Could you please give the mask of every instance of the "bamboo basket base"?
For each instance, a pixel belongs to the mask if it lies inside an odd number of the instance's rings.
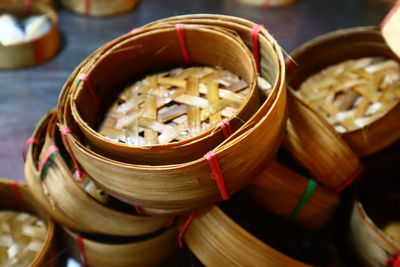
[[[334,260],[335,257],[329,249],[329,244],[332,244],[332,240],[329,240],[329,233],[327,229],[322,229],[318,233],[306,230],[298,225],[290,222],[269,212],[255,204],[243,193],[238,193],[229,201],[219,205],[220,207],[227,215],[251,234],[278,251],[294,259],[313,266],[330,266]]]
[[[145,145],[165,144],[183,140],[194,137],[199,134],[204,133],[217,126],[220,121],[232,118],[246,98],[250,90],[247,83],[229,71],[218,68],[206,67],[190,67],[188,68],[177,68],[158,74],[151,75],[127,87],[119,96],[107,113],[105,118],[100,127],[99,133],[112,141],[116,141],[130,145],[140,146]]]
[[[38,253],[39,253],[43,246],[47,231],[45,224],[37,217],[24,212],[8,211],[0,211],[0,266],[29,266]]]
[[[400,64],[394,60],[375,57],[366,57],[366,58],[344,61],[340,63],[329,67],[310,77],[301,85],[300,90],[297,91],[300,96],[304,98],[332,124],[339,133],[344,133],[357,130],[367,126],[382,117],[399,103],[400,95]]]

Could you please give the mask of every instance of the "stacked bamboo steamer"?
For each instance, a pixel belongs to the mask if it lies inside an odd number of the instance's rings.
[[[58,108],[58,117],[61,127],[67,126],[74,133],[66,135],[66,139],[79,163],[105,191],[124,201],[141,207],[148,214],[176,214],[207,206],[239,190],[249,183],[251,175],[259,170],[265,161],[273,156],[280,142],[285,115],[284,108],[286,100],[283,79],[283,71],[282,57],[277,46],[265,30],[261,30],[260,41],[264,43],[261,61],[263,72],[272,85],[271,93],[262,106],[258,109],[259,102],[255,88],[255,80],[247,80],[252,91],[246,102],[231,121],[230,125],[235,134],[224,140],[223,129],[216,128],[190,139],[165,145],[141,146],[129,146],[108,141],[93,130],[94,120],[98,115],[87,103],[93,103],[93,94],[89,93],[89,88],[95,88],[94,94],[100,106],[110,88],[108,82],[120,83],[130,77],[139,75],[138,69],[125,67],[133,60],[142,58],[140,69],[143,72],[169,64],[183,62],[175,23],[159,22],[122,37],[103,47],[73,74],[67,82],[60,96]],[[256,77],[254,62],[250,52],[239,38],[223,28],[212,25],[213,20],[219,26],[220,20],[204,17],[210,24],[188,24],[184,33],[192,61],[199,64],[218,65],[216,61],[222,57],[228,59],[221,62],[222,67],[235,70],[244,78],[252,79]],[[223,174],[226,188],[225,196],[222,192],[223,188],[211,176],[210,166],[204,155],[210,151],[214,152]],[[113,79],[99,83],[110,65],[116,65],[121,67]],[[259,144],[244,163],[241,156],[254,141]],[[200,37],[204,40],[210,38],[213,50],[207,49],[198,42]],[[148,45],[147,51],[142,52],[140,48],[143,42],[154,44],[155,37],[158,41],[157,46]],[[250,35],[251,27],[232,22]],[[77,81],[84,74],[90,83]],[[163,45],[162,40],[174,41],[168,46]],[[160,53],[155,53],[160,47],[169,47]],[[84,146],[85,142],[90,143],[90,149]],[[148,173],[152,173],[152,179],[148,178]],[[269,122],[269,130],[265,128]]]
[[[338,195],[330,190],[339,191],[346,187],[360,168],[359,159],[330,127],[303,102],[289,95],[289,122],[286,121],[285,67],[281,50],[272,37],[261,26],[239,18],[215,15],[188,15],[161,20],[135,30],[103,46],[79,65],[71,75],[61,92],[56,114],[51,111],[38,125],[33,136],[43,144],[30,146],[25,170],[29,185],[38,201],[54,220],[66,226],[64,233],[66,240],[75,240],[75,252],[80,250],[80,259],[91,266],[109,260],[109,254],[94,255],[94,251],[109,251],[109,245],[90,235],[95,234],[131,237],[150,233],[163,227],[167,219],[165,215],[181,214],[209,206],[244,188],[259,173],[249,190],[257,202],[279,215],[291,218],[310,228],[319,228],[327,221],[338,203]],[[122,84],[164,67],[188,63],[216,66],[231,70],[247,82],[249,89],[244,101],[227,122],[186,139],[165,144],[129,145],[112,141],[97,133],[98,118],[104,115],[110,97]],[[98,202],[85,192],[75,180],[80,180],[85,174],[106,193],[120,201],[135,206],[137,210],[156,217],[143,217],[127,214]],[[323,188],[273,159],[282,140],[285,127],[289,130],[284,145],[296,160],[313,174],[313,178],[330,188]],[[260,251],[260,263],[275,262],[282,267],[293,260],[276,251],[249,234],[244,234],[231,237],[245,244],[241,237],[246,236],[260,246],[253,251]],[[156,250],[168,244],[173,248],[177,244],[170,239],[177,234],[174,228],[159,231],[145,244],[139,243],[129,249],[140,251],[151,248]],[[202,218],[208,218],[207,223],[218,224],[220,229],[232,233],[230,218],[215,206],[200,213],[204,216],[192,218],[194,226]],[[218,263],[221,252],[208,251],[203,258],[196,246],[209,246],[209,240],[191,241],[191,234],[184,238],[196,255],[204,262],[214,258]],[[274,204],[284,193],[289,197],[285,207],[279,209]],[[323,171],[310,158],[321,154],[320,161],[328,167]],[[81,203],[89,208],[86,215],[77,207]],[[68,188],[66,195],[57,193],[63,187]],[[273,185],[265,185],[265,179],[274,179]],[[181,239],[187,227],[191,231],[195,226],[182,227]],[[239,226],[233,226],[234,231],[247,232]],[[265,199],[266,192],[272,192],[276,195]],[[322,150],[329,150],[332,154],[324,157]],[[81,254],[84,246],[91,253]],[[238,253],[241,247],[236,246],[234,255]],[[311,133],[315,138],[303,138]],[[84,234],[75,234],[67,228]],[[289,186],[296,181],[299,186]],[[113,244],[116,251],[122,249]],[[273,259],[276,252],[279,258]],[[202,45],[205,39],[208,45]],[[138,65],[131,62],[143,62]],[[263,170],[271,162],[271,166]]]
[[[261,108],[259,90],[256,86],[256,69],[254,60],[250,51],[240,38],[229,29],[211,23],[217,18],[212,16],[205,25],[186,25],[184,31],[189,53],[192,49],[204,56],[198,58],[195,53],[191,56],[193,61],[199,64],[218,65],[234,71],[247,80],[249,91],[245,103],[238,108],[229,125],[234,134],[225,141],[223,129],[219,128],[211,129],[188,140],[165,145],[170,151],[161,146],[133,147],[131,151],[120,144],[110,144],[104,148],[95,142],[106,142],[104,138],[93,138],[90,124],[83,120],[99,114],[86,109],[87,114],[80,111],[92,103],[86,87],[87,80],[75,83],[84,72],[89,80],[93,77],[100,80],[107,66],[114,63],[127,64],[136,58],[129,57],[123,52],[133,49],[140,43],[153,44],[153,38],[176,36],[177,27],[168,23],[145,27],[111,42],[98,50],[75,70],[61,93],[57,114],[50,112],[37,125],[27,153],[25,170],[28,183],[36,199],[53,219],[64,226],[63,235],[75,254],[85,265],[94,266],[100,263],[104,264],[121,254],[119,266],[128,266],[145,262],[150,265],[160,262],[172,253],[177,245],[176,239],[178,235],[175,227],[164,229],[171,219],[162,215],[180,213],[212,204],[222,198],[220,190],[211,177],[210,167],[202,155],[216,147],[215,153],[220,161],[226,165],[224,169],[229,169],[232,154],[237,157],[242,154],[245,147],[241,142],[247,142],[256,136],[263,136],[273,144],[263,143],[245,167],[248,174],[242,178],[238,173],[235,182],[225,181],[229,194],[241,189],[250,181],[249,177],[261,168],[264,160],[270,160],[275,153],[282,138],[282,131],[286,116],[284,110],[286,99],[284,83],[284,66],[280,49],[266,31],[260,28],[260,43],[264,44],[260,57],[265,89],[270,89]],[[159,189],[165,199],[148,200],[149,207],[129,196],[128,200],[118,194],[114,195],[130,205],[120,203],[121,206],[135,205],[136,210],[159,215],[154,217],[136,215],[132,208],[122,211],[100,202],[82,188],[77,180],[86,176],[91,178],[113,196],[114,187],[104,186],[101,179],[94,178],[101,173],[93,173],[97,162],[105,162],[103,171],[115,171],[115,167],[110,168],[109,163],[117,164],[118,168],[137,169],[142,172],[142,176],[158,171],[160,179],[166,174],[170,176],[179,168],[183,169],[176,182],[160,180]],[[161,57],[127,73],[122,70],[115,73],[114,84],[98,89],[99,100],[114,86],[128,78],[140,75],[140,71],[147,72],[167,64],[183,62],[170,59],[180,55],[179,41],[176,41],[166,57],[162,52]],[[202,194],[200,198],[193,201],[169,200],[170,196],[175,197],[175,193],[165,192],[167,186],[173,187],[183,179],[194,181],[190,174],[192,165],[203,177],[195,177],[196,183],[189,186]],[[173,156],[177,150],[177,156],[165,159],[168,165],[152,168],[146,165],[134,165],[135,160],[142,164],[153,161],[162,164],[163,160],[146,150],[163,150],[167,156]],[[209,37],[214,50],[199,47],[196,35],[205,38]],[[148,56],[153,54],[154,49],[158,50],[159,46],[148,45],[149,50],[143,55],[138,51],[139,56]],[[249,25],[254,26],[245,20],[246,26],[235,22],[230,23],[250,32]],[[215,57],[224,51],[227,59],[221,63]],[[93,155],[95,161],[88,164],[84,163],[86,155]],[[176,188],[185,197],[193,198],[192,193]],[[202,150],[194,156],[188,153],[189,149],[195,151],[203,146]],[[130,253],[140,254],[134,259],[124,256]],[[116,238],[120,240],[112,244],[103,241]],[[112,158],[116,154],[124,160],[120,162]],[[134,189],[137,185],[131,184],[129,190]],[[145,195],[150,194],[152,190],[146,189]],[[103,252],[115,251],[115,255]],[[151,256],[156,250],[158,257]],[[236,55],[230,60],[227,55]],[[271,84],[270,88],[265,80],[269,80]],[[186,163],[185,158],[193,160]],[[117,175],[120,180],[125,176]],[[228,18],[232,20],[241,21],[235,18]],[[265,128],[269,122],[269,130]],[[111,177],[107,174],[102,177]],[[131,236],[142,236],[137,238]]]
[[[56,122],[55,112],[51,111],[38,124],[31,139],[36,141],[29,148],[26,156],[25,173],[26,179],[34,197],[50,217],[63,226],[60,230],[62,239],[69,246],[71,255],[82,262],[86,266],[107,266],[111,262],[116,266],[130,266],[134,265],[147,266],[153,266],[165,260],[173,254],[177,248],[176,241],[177,229],[166,217],[151,217],[138,215],[133,207],[127,208],[102,198],[96,197],[96,193],[102,193],[97,187],[88,192],[86,182],[84,188],[82,183],[76,180],[73,166],[66,150],[63,146]],[[154,258],[154,252],[159,256]],[[132,254],[136,257],[126,257]]]
[[[0,44],[0,69],[13,69],[32,66],[46,62],[58,52],[59,48],[59,42],[58,19],[57,15],[49,3],[40,1],[13,1],[8,0],[4,1],[0,1],[0,13],[9,13],[17,16],[38,15],[45,15],[51,23],[51,27],[49,31],[43,35],[33,40],[26,41],[16,44],[4,46]]]

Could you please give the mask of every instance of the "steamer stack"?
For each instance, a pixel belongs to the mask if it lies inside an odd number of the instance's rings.
[[[360,28],[341,31],[318,38],[294,51],[291,58],[284,60],[282,49],[264,27],[244,19],[220,15],[198,14],[172,17],[150,23],[107,43],[84,60],[71,74],[61,91],[57,107],[42,118],[24,147],[26,180],[32,196],[41,210],[33,209],[41,218],[46,218],[43,212],[59,225],[59,237],[68,246],[71,254],[85,266],[152,266],[162,264],[184,245],[206,266],[252,265],[257,266],[331,266],[339,264],[337,252],[323,244],[328,256],[314,261],[301,254],[314,254],[322,239],[331,235],[329,223],[341,201],[341,193],[360,177],[364,178],[362,162],[359,157],[379,152],[397,142],[400,132],[399,121],[395,116],[399,103],[372,123],[353,131],[338,132],[327,113],[326,103],[317,103],[323,111],[315,107],[316,101],[301,94],[307,78],[330,65],[352,58],[383,56],[399,61],[377,28]],[[385,262],[395,261],[399,245],[376,229],[360,202],[356,200],[350,220],[349,237],[354,253],[366,266],[384,266]],[[290,241],[270,240],[271,231],[264,234],[256,229],[270,226],[256,224],[254,219],[266,215],[262,222],[285,221],[277,232],[284,235],[287,229],[305,235],[301,253],[292,253]],[[360,247],[376,252],[374,244],[378,244],[377,261],[363,258]],[[398,226],[394,219],[385,225],[393,239]],[[335,88],[330,104],[343,97],[343,92]],[[386,90],[394,90],[397,97],[400,93],[387,81]],[[10,201],[14,206],[20,201],[15,193]],[[49,235],[54,231],[50,220],[47,224]],[[100,12],[91,9],[91,15],[107,15]],[[37,257],[47,257],[48,252],[44,250]],[[384,237],[374,240],[376,232]],[[390,17],[386,25],[393,25]],[[383,94],[380,88],[375,94]],[[42,266],[35,262],[32,266]]]

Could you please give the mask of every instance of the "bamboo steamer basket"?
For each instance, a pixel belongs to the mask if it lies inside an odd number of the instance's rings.
[[[267,8],[270,7],[275,7],[286,6],[291,5],[295,3],[295,0],[233,0],[235,1],[242,4],[259,7],[263,7]]]
[[[171,25],[146,30],[116,45],[98,58],[95,63],[90,64],[83,70],[92,84],[100,107],[107,101],[118,83],[124,82],[133,77],[139,77],[155,69],[174,64],[184,64],[175,26]],[[111,158],[125,162],[150,165],[163,165],[179,163],[199,158],[223,141],[224,137],[220,128],[215,128],[188,139],[181,141],[164,144],[141,146],[127,145],[122,143],[110,141],[92,128],[100,114],[88,105],[92,100],[84,83],[80,82],[78,86],[71,88],[71,97],[72,113],[74,118],[84,134],[87,142],[93,150]],[[256,77],[255,65],[250,52],[242,42],[240,38],[229,32],[216,27],[202,27],[194,25],[185,27],[185,35],[188,49],[191,54],[193,64],[202,65],[218,66],[233,71],[249,83],[250,92],[233,118],[230,119],[231,129],[235,131],[254,114],[259,105],[259,99],[255,81]],[[111,79],[109,66],[118,66],[118,71],[113,72]],[[132,66],[132,62],[144,62],[136,67]],[[207,40],[207,46],[203,45],[200,40]],[[160,47],[168,47],[159,53]],[[146,50],[141,48],[146,46]]]
[[[58,267],[57,260],[57,253],[55,243],[55,227],[52,221],[42,212],[37,204],[33,200],[31,193],[25,185],[19,183],[15,183],[16,189],[10,180],[0,179],[0,210],[11,210],[27,212],[35,215],[39,217],[46,224],[47,230],[46,238],[45,238],[42,249],[40,251],[34,259],[29,266],[31,267],[50,266]],[[16,195],[15,190],[18,190],[20,199],[16,199]]]
[[[78,235],[64,227],[62,229],[62,235],[73,257],[82,262],[82,256],[84,259],[84,266],[114,266],[119,267],[142,266],[157,266],[175,253],[177,246],[176,238],[177,234],[176,228],[172,228],[152,236],[138,240],[129,240],[122,242],[114,243],[110,242],[109,237],[102,237],[103,241],[95,239],[91,237],[82,236],[82,249],[79,248],[77,241]],[[83,249],[84,254],[81,253]]]
[[[399,61],[398,56],[390,49],[379,28],[375,27],[359,27],[335,31],[316,38],[301,46],[294,51],[291,55],[295,63],[296,83],[300,84],[313,74],[329,66],[349,59],[376,56],[393,59]],[[400,136],[400,121],[397,115],[400,110],[400,104],[398,104],[379,119],[362,128],[343,133],[342,136],[354,151],[363,156],[378,152],[396,141]]]
[[[129,164],[109,159],[85,147],[79,134],[79,129],[71,116],[70,107],[68,103],[68,95],[70,88],[79,72],[83,69],[85,65],[90,63],[111,46],[119,41],[114,42],[99,50],[77,68],[68,80],[61,93],[59,100],[58,117],[62,125],[67,125],[74,134],[66,136],[77,159],[98,184],[112,195],[124,201],[142,207],[148,214],[166,214],[179,213],[211,204],[221,198],[214,180],[210,177],[210,168],[205,158],[201,158],[188,162],[171,165],[162,165],[156,166]],[[261,30],[260,38],[261,46],[261,75],[273,84],[272,92],[258,111],[237,131],[213,150],[217,157],[225,178],[225,184],[230,195],[247,185],[254,173],[258,172],[265,162],[275,154],[283,134],[283,127],[286,116],[285,112],[286,94],[283,76],[284,72],[283,58],[280,48],[272,38],[265,30]],[[228,29],[235,30],[242,36],[247,44],[251,43],[251,30],[254,24],[248,21],[232,17],[212,15],[202,15],[198,16],[184,16],[172,19],[179,20],[197,18],[206,20],[208,25],[214,23],[219,26],[228,25]],[[248,147],[254,147],[252,154],[248,153]],[[237,155],[249,155],[246,159]],[[129,38],[129,35],[121,37],[122,40]],[[240,163],[240,168],[235,167]],[[202,24],[203,20],[197,23]]]
[[[368,176],[357,185],[356,198],[352,206],[348,231],[348,241],[350,249],[354,256],[363,266],[370,267],[379,267],[383,266],[394,267],[398,265],[400,254],[399,223],[398,208],[400,204],[399,200],[398,179],[398,172],[399,168],[398,164],[399,148],[400,143],[397,143],[384,151],[365,159],[366,163]]]
[[[385,234],[382,230],[377,227],[365,211],[360,201],[356,201],[353,205],[349,229],[349,238],[350,244],[358,259],[364,266],[372,266],[376,267],[389,266],[391,265],[387,265],[388,258],[393,257],[400,251],[400,245]]]
[[[332,215],[339,203],[340,199],[338,195],[332,192],[292,170],[285,165],[277,161],[273,161],[264,169],[246,189],[254,201],[262,207],[280,216],[287,218],[291,221],[296,222],[305,227],[311,229],[318,229],[325,225]]]
[[[103,0],[61,0],[61,4],[65,7],[74,12],[80,14],[87,16],[112,16],[127,12],[135,8],[139,4],[139,0],[115,0],[111,1]]]
[[[53,57],[58,51],[59,45],[58,19],[57,15],[51,7],[38,2],[33,2],[30,8],[31,14],[44,14],[48,16],[52,24],[52,28],[44,35],[34,40],[14,45],[6,46],[0,45],[0,69],[13,69],[32,66],[43,63]],[[23,2],[7,1],[1,1],[0,6],[1,14],[5,12],[17,15],[24,15],[25,10]]]
[[[329,188],[339,192],[345,188],[360,172],[362,167],[359,158],[355,152],[346,144],[335,130],[326,120],[304,101],[296,96],[291,90],[288,94],[288,109],[289,115],[287,125],[287,135],[284,141],[284,146],[295,159],[312,174],[313,178]]]
[[[191,223],[184,236],[185,241],[189,248],[200,261],[206,266],[274,266],[278,267],[295,266],[312,266],[289,257],[274,249],[251,234],[235,222],[217,206],[214,206],[208,210],[202,212],[195,217]]]
[[[62,144],[60,140],[57,126],[55,112],[51,111],[39,122],[34,132],[33,137],[43,141],[43,147],[31,146],[28,152],[25,170],[25,175],[29,186],[34,197],[47,213],[55,220],[61,224],[77,231],[88,233],[105,234],[119,236],[132,236],[148,234],[162,228],[167,221],[166,217],[158,217],[140,216],[117,210],[107,205],[96,200],[83,190],[75,179],[72,171],[65,160],[66,156],[61,153]],[[42,177],[38,169],[38,163],[41,155],[54,145],[60,148],[59,153],[53,158],[53,162],[48,168],[44,177]]]

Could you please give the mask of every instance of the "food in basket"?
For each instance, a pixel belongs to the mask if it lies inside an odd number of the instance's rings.
[[[329,67],[314,75],[309,78],[303,83],[298,91],[299,95],[304,98],[330,122],[338,132],[343,133],[363,128],[384,116],[389,111],[398,104],[400,97],[400,64],[394,60],[377,57],[367,57],[365,58],[348,60]]]
[[[35,216],[24,212],[8,211],[0,211],[0,266],[29,266],[30,264],[43,247],[44,241],[47,233],[47,229],[43,221],[42,221]]]

